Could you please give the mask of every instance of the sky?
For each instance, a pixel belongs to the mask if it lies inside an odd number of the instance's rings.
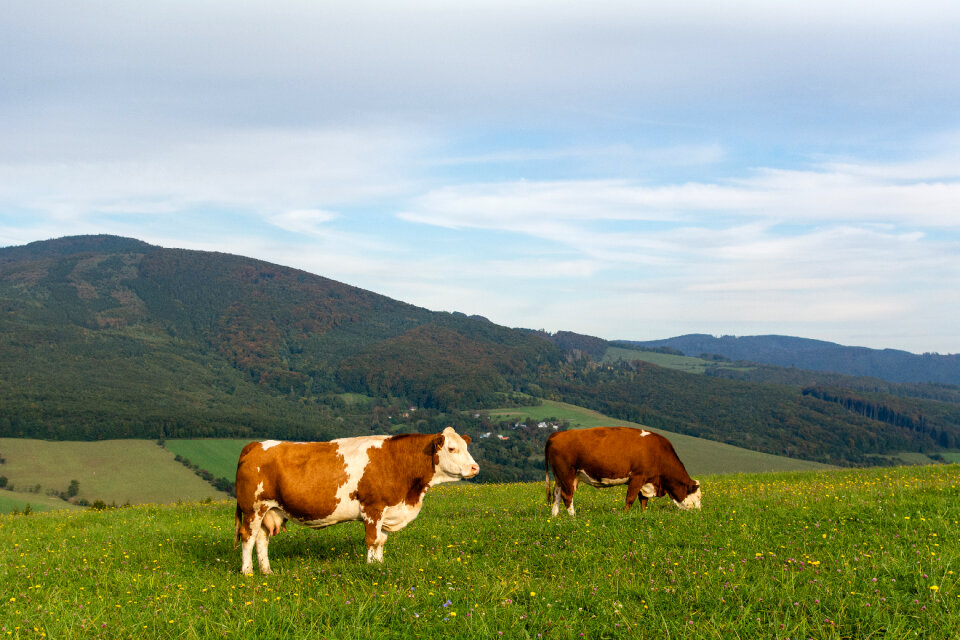
[[[851,345],[944,353],[960,353],[960,4],[954,0],[790,1],[581,2],[516,0],[293,2],[0,0],[0,247],[71,235],[108,233],[165,246],[239,254],[297,268],[437,311],[475,313],[505,326],[584,333],[608,339],[647,340],[687,334],[801,336]]]

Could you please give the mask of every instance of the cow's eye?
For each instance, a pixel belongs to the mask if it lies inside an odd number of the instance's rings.
[[[455,452],[455,447],[450,447],[447,449],[451,452]]]

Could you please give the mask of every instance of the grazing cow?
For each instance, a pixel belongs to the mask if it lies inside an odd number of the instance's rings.
[[[550,434],[545,447],[545,461],[547,501],[551,502],[550,487],[550,470],[552,466],[556,482],[553,492],[552,517],[559,513],[561,496],[569,514],[574,515],[573,499],[579,480],[598,488],[628,484],[625,509],[630,509],[637,497],[641,497],[641,510],[645,509],[648,498],[669,494],[680,509],[701,508],[701,492],[699,483],[691,479],[669,441],[661,435],[649,431],[626,427],[598,427],[557,432]]]
[[[270,536],[277,532],[287,517],[313,529],[348,521],[363,520],[368,562],[382,562],[386,533],[398,531],[415,519],[421,509],[423,497],[430,486],[476,476],[480,468],[467,450],[470,437],[458,435],[450,426],[439,434],[405,434],[393,436],[368,436],[336,439],[329,442],[299,443],[269,440],[247,444],[239,457],[236,480],[237,505],[235,542],[242,542],[242,573],[253,573],[252,552],[256,545],[260,572],[271,573],[267,551]]]

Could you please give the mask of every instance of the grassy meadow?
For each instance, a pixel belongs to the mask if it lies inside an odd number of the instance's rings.
[[[647,513],[621,511],[624,489],[581,489],[576,496],[577,517],[550,518],[542,483],[489,485],[461,483],[431,489],[419,518],[406,529],[390,536],[383,565],[366,565],[361,524],[351,522],[317,532],[293,525],[271,543],[272,576],[240,576],[238,551],[233,549],[233,505],[228,501],[165,506],[145,505],[106,511],[62,511],[0,517],[4,592],[0,604],[0,636],[18,638],[142,638],[437,638],[960,638],[960,501],[956,500],[960,468],[954,465],[897,468],[703,477],[704,507],[700,512],[679,512],[668,499],[653,500]]]
[[[189,460],[200,468],[210,471],[215,477],[222,477],[231,480],[235,478],[238,459],[243,448],[252,439],[172,439],[165,442],[166,449]]]
[[[738,366],[727,362],[719,362],[695,357],[661,353],[653,351],[646,351],[623,348],[623,347],[609,346],[604,354],[603,361],[608,362],[641,360],[659,366],[696,374],[703,374],[708,368],[719,366],[730,369],[741,370],[750,370],[751,367]]]

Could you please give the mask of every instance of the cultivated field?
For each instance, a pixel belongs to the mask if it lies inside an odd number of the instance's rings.
[[[681,513],[666,499],[653,500],[647,513],[621,511],[623,489],[581,489],[575,498],[579,516],[549,519],[542,483],[491,485],[460,483],[431,489],[419,518],[406,529],[389,537],[384,565],[366,566],[361,524],[352,522],[316,532],[293,525],[270,544],[274,576],[239,576],[239,552],[233,549],[233,504],[225,502],[0,517],[4,594],[0,604],[0,633],[3,637],[194,638],[819,638],[960,638],[960,501],[956,500],[960,467],[950,466],[704,477],[704,509]]]
[[[46,497],[48,491],[65,491],[73,479],[79,482],[79,497],[91,502],[101,500],[109,504],[198,501],[208,497],[216,499],[226,498],[227,494],[219,492],[188,469],[174,460],[174,454],[149,440],[114,440],[95,442],[67,442],[12,438],[0,438],[0,452],[7,462],[0,466],[0,471],[14,487],[14,492],[0,491],[0,498],[6,497],[10,502],[29,502],[33,508],[67,503]],[[4,501],[0,499],[0,511],[11,510],[4,508]],[[35,493],[26,493],[29,488]]]

